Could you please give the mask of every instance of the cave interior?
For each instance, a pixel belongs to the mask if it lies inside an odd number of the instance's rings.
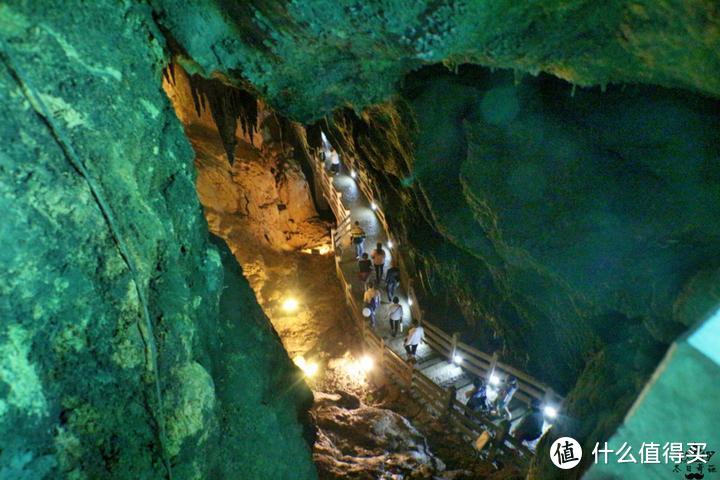
[[[714,0],[676,2],[555,0],[551,2],[309,1],[152,0],[144,2],[21,1],[0,5],[0,133],[4,146],[0,159],[0,353],[0,479],[83,478],[267,479],[366,478],[590,478],[680,478],[671,464],[598,462],[592,447],[700,442],[709,453],[720,446],[720,12]],[[386,268],[399,261],[406,328],[413,306],[445,332],[537,379],[562,398],[558,417],[532,445],[533,457],[521,463],[495,461],[458,434],[443,440],[441,419],[410,414],[423,408],[380,372],[357,374],[369,361],[336,274],[336,219],[314,162],[330,144],[340,154],[345,201],[374,204],[355,216],[389,251]],[[551,446],[562,436],[577,439],[584,452],[578,468],[556,469]]]

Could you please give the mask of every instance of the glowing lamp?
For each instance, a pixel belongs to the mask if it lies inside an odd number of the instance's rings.
[[[375,211],[378,209],[378,205],[374,202],[372,202],[371,204],[371,208],[374,212]]]
[[[306,366],[303,370],[306,376],[308,377],[312,377],[317,374],[318,370],[319,367],[318,367],[317,363],[311,362],[306,364]]]
[[[374,363],[373,359],[369,356],[366,355],[361,358],[360,363],[361,367],[365,372],[370,371],[374,367]]]
[[[355,179],[357,176],[356,172],[353,170],[351,170],[350,174],[351,178]]]
[[[453,357],[453,362],[455,365],[459,365],[463,362],[463,358],[459,354],[455,354]]]
[[[500,379],[497,375],[493,374],[492,373],[489,379],[489,383],[492,385],[497,386],[500,384]]]
[[[546,417],[550,419],[554,419],[557,417],[558,413],[557,409],[554,407],[549,405],[544,407],[543,412]]]
[[[297,300],[293,298],[289,298],[285,299],[282,305],[283,310],[287,312],[293,312],[297,310],[299,305]]]
[[[306,377],[311,377],[317,374],[319,368],[316,362],[307,362],[303,356],[297,356],[293,361],[303,372]]]
[[[393,248],[394,244],[391,240],[388,240],[387,244],[388,248]]]
[[[408,298],[408,305],[411,306],[413,305],[413,300],[410,298]]]

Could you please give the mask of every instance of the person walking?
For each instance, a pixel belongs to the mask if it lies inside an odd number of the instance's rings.
[[[370,317],[371,327],[375,329],[376,321],[376,311],[380,304],[381,299],[379,290],[376,289],[374,283],[370,282],[367,289],[364,294],[363,299],[366,308],[367,308],[371,311]]]
[[[394,297],[390,306],[388,310],[388,317],[390,324],[391,334],[394,339],[401,330],[402,321],[403,315],[403,309],[402,305],[400,305],[398,297]]]
[[[416,362],[416,357],[415,357],[418,346],[424,339],[424,328],[419,323],[418,319],[412,319],[412,326],[408,332],[404,342],[404,347],[408,356],[408,362]]]
[[[355,221],[350,233],[352,243],[355,248],[356,258],[359,259],[363,255],[364,249],[364,241],[366,237],[366,233],[360,226],[359,221]]]
[[[537,399],[533,399],[532,401],[530,410],[524,413],[520,418],[522,418],[518,425],[512,433],[512,434],[518,441],[523,442],[531,443],[537,440],[543,434],[544,417],[541,408],[541,402]]]
[[[518,389],[518,380],[515,376],[511,375],[506,379],[505,384],[502,389],[499,396],[500,400],[498,407],[498,414],[504,414],[508,419],[512,418],[511,412],[509,408],[510,403],[515,393]]]
[[[331,147],[330,152],[330,162],[331,160],[330,170],[333,175],[337,175],[340,170],[340,160],[338,152],[336,151],[334,147]]]
[[[376,246],[376,249],[372,251],[371,257],[374,267],[375,267],[376,279],[377,284],[379,285],[383,278],[383,273],[386,256],[385,250],[383,248],[382,243],[378,242]]]
[[[400,281],[400,271],[397,265],[397,261],[393,259],[391,268],[388,269],[385,276],[386,285],[386,289],[389,302],[395,295],[395,293]]]
[[[372,270],[372,263],[369,258],[367,253],[363,253],[361,258],[358,262],[358,267],[359,271],[358,275],[360,279],[363,283],[366,282],[370,275]]]
[[[469,398],[466,404],[468,408],[474,412],[487,412],[487,387],[483,379],[476,377],[473,381],[473,390],[467,394],[469,394]]]

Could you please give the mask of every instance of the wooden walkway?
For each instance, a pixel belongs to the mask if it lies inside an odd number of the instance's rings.
[[[385,283],[381,282],[382,303],[377,312],[377,325],[375,329],[370,328],[369,321],[362,316],[362,297],[365,287],[359,276],[354,247],[350,243],[349,234],[352,224],[357,220],[366,233],[365,251],[370,253],[378,242],[382,243],[388,255],[385,266],[387,271],[398,246],[392,237],[382,207],[376,200],[367,175],[353,159],[344,159],[339,175],[331,176],[326,164],[317,153],[312,160],[316,187],[328,203],[337,220],[337,227],[332,231],[337,275],[344,287],[347,303],[354,319],[362,331],[366,349],[374,357],[384,373],[393,381],[406,389],[433,414],[448,417],[454,427],[472,441],[487,430],[494,439],[498,436],[500,421],[480,416],[465,407],[474,377],[501,379],[513,374],[518,380],[518,389],[509,406],[513,425],[525,411],[534,398],[559,411],[563,400],[548,387],[523,372],[499,361],[498,357],[478,350],[462,342],[457,334],[448,334],[424,317],[413,292],[412,282],[398,257],[402,274],[401,286],[396,292],[404,311],[403,332],[407,330],[413,317],[419,319],[425,331],[425,342],[418,347],[417,363],[413,365],[407,362],[403,344],[404,332],[393,339],[387,317],[390,301],[385,290]],[[509,435],[504,435],[504,440],[495,441],[495,447],[518,454],[528,459],[533,455],[532,445],[521,444]],[[389,239],[394,247],[388,249]],[[376,278],[373,271],[369,279]]]

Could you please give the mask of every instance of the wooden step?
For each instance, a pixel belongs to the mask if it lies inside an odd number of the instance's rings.
[[[416,370],[424,371],[446,360],[443,356],[437,355],[433,353],[429,357],[424,358],[416,364]]]

